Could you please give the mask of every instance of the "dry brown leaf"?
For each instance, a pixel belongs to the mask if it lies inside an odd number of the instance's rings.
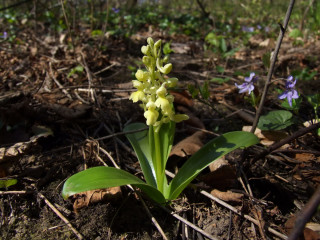
[[[243,194],[239,193],[235,193],[230,191],[224,192],[220,191],[216,189],[215,189],[211,191],[211,194],[216,197],[224,201],[229,202],[237,203],[241,203],[243,198]]]
[[[201,131],[197,131],[192,135],[186,138],[178,143],[173,147],[171,152],[170,155],[171,156],[175,155],[183,158],[184,157],[190,156],[197,152],[203,145],[202,141],[203,137],[204,139],[205,133]]]
[[[182,106],[192,107],[193,105],[193,101],[191,97],[186,91],[178,92],[174,91],[170,91],[170,94],[174,96],[174,100],[175,104],[184,105]]]
[[[302,162],[307,162],[312,160],[316,158],[315,157],[314,154],[306,153],[299,153],[295,154],[295,159]]]
[[[311,229],[306,227],[303,232],[303,239],[306,240],[318,240],[320,239],[320,235],[318,233]],[[295,226],[296,216],[297,215],[294,215],[290,217],[285,224],[285,228],[289,234]],[[309,225],[310,227],[310,223],[308,223],[307,223],[307,227]]]
[[[77,119],[82,117],[88,113],[91,108],[92,107],[84,104],[81,104],[74,106],[76,107],[71,108],[58,104],[49,104],[49,107],[53,110],[58,114],[63,117],[67,119]]]
[[[202,121],[194,114],[187,108],[183,106],[177,106],[176,110],[177,109],[180,112],[185,114],[189,116],[189,119],[185,121],[184,122],[190,126],[193,127],[201,129],[205,129],[205,127]],[[192,133],[196,132],[194,131],[196,130],[191,130]]]
[[[258,128],[257,127],[254,134],[260,139],[260,143],[266,146],[269,146],[283,139],[288,136],[288,133],[287,133],[283,131],[269,131],[261,130]],[[245,131],[250,132],[251,128],[251,126],[243,126],[242,131]],[[280,148],[283,149],[287,148],[288,145],[284,145]]]
[[[84,192],[77,194],[76,194],[71,198],[75,199],[73,206],[75,212],[80,209],[89,205],[90,204],[97,203],[103,201],[107,201],[114,202],[120,199],[122,196],[121,188],[119,187],[112,187],[107,189],[93,190]]]
[[[199,179],[205,183],[205,184],[213,187],[217,189],[224,190],[230,188],[236,181],[236,169],[231,165],[223,158],[221,158],[216,160],[208,166],[211,172],[210,172],[201,176],[199,176]]]

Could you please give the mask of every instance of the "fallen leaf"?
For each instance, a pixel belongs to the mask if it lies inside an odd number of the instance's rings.
[[[231,165],[223,158],[221,158],[214,161],[214,162],[209,165],[210,172],[199,176],[199,179],[205,183],[205,184],[213,187],[220,190],[224,190],[230,188],[236,181],[236,169]]]
[[[194,103],[193,102],[192,98],[191,97],[186,91],[178,92],[174,91],[170,91],[170,94],[174,96],[174,100],[175,104],[184,105],[182,106],[192,107]]]
[[[86,207],[90,204],[97,203],[103,201],[115,202],[119,200],[122,196],[121,188],[119,187],[113,187],[106,189],[94,190],[88,191],[73,195],[72,198],[75,199],[73,206],[75,212],[77,213],[78,210],[84,207]]]
[[[241,203],[243,198],[243,194],[239,193],[235,193],[230,191],[223,192],[216,189],[215,189],[211,191],[211,194],[216,197],[224,201],[229,202],[237,203]]]
[[[307,227],[306,227],[303,232],[303,238],[301,239],[308,240],[318,240],[320,239],[320,235],[318,233],[311,229]],[[290,233],[295,226],[296,219],[296,215],[292,215],[287,221],[285,224],[285,228],[288,233]],[[306,226],[310,226],[310,222],[309,224],[308,222]]]
[[[173,147],[171,152],[170,155],[171,156],[175,155],[183,158],[184,157],[190,156],[197,152],[203,145],[202,141],[203,137],[204,139],[205,133],[201,131],[197,131],[192,135],[186,138],[178,143]]]
[[[289,134],[284,131],[267,131],[256,128],[254,134],[260,139],[260,143],[266,146],[269,146],[283,139],[288,136],[288,135]],[[245,131],[250,132],[251,130],[251,126],[243,126],[242,131]],[[287,147],[287,145],[285,145],[280,148],[283,149]]]
[[[298,153],[296,154],[295,155],[295,159],[302,162],[307,162],[315,159],[315,156],[313,154],[307,153]]]

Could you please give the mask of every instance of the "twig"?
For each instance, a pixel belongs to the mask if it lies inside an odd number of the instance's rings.
[[[300,236],[303,231],[306,224],[309,221],[316,210],[320,203],[320,187],[318,187],[318,188],[313,195],[309,201],[303,209],[298,216],[296,220],[295,225],[290,235],[289,236],[288,240],[295,240],[299,239]]]
[[[27,191],[23,190],[21,191],[0,191],[0,195],[9,195],[14,194],[12,195],[18,194],[16,195],[23,194],[31,194],[35,192],[31,191]]]
[[[285,144],[290,142],[295,139],[320,127],[320,123],[317,123],[302,129],[287,137],[276,143],[272,145],[257,156],[253,159],[251,163],[255,161],[264,157],[275,150],[279,148]]]
[[[72,100],[72,97],[71,96],[66,89],[64,89],[62,84],[55,78],[52,68],[52,64],[53,63],[49,62],[50,74],[52,78],[59,88],[60,89],[61,89],[64,94],[71,100]]]
[[[284,20],[283,27],[280,23],[280,31],[277,42],[275,50],[273,55],[272,58],[271,64],[269,69],[266,82],[263,91],[261,99],[258,110],[257,110],[256,114],[251,130],[252,133],[254,133],[258,123],[259,118],[261,114],[264,103],[265,102],[267,93],[274,69],[277,58],[280,48],[285,32],[287,28],[288,24],[291,14],[295,1],[296,0],[291,0],[288,7],[286,15]]]
[[[259,226],[259,221],[253,218],[248,215],[242,214],[239,210],[225,202],[216,197],[215,197],[211,194],[203,190],[201,190],[200,193],[205,196],[227,208],[237,214],[252,222],[256,225]],[[283,234],[278,232],[270,227],[268,227],[268,231],[281,238],[282,239],[287,239],[287,236],[283,235]],[[174,178],[175,176],[176,175],[166,170],[165,172],[169,177]]]
[[[218,198],[215,197],[209,193],[203,190],[201,190],[200,193],[209,198],[220,204],[225,207],[229,209],[235,213],[241,216],[250,221],[256,225],[259,226],[259,221],[258,221],[250,216],[245,214],[242,214],[239,210],[232,206],[226,203]],[[272,233],[277,236],[281,238],[282,239],[287,239],[287,236],[284,235],[275,230],[270,227],[268,227],[267,230],[271,233]]]
[[[66,224],[73,232],[78,238],[79,239],[84,239],[82,235],[74,228],[68,220],[68,219],[65,218],[54,205],[50,203],[50,202],[43,194],[39,193],[38,192],[38,196],[45,201],[45,202],[54,212],[62,221],[66,223]]]
[[[97,75],[103,72],[108,70],[114,66],[116,65],[116,63],[112,63],[112,64],[106,67],[101,70],[98,71],[92,74]]]
[[[206,232],[200,228],[183,218],[177,214],[171,211],[162,205],[159,205],[160,207],[173,216],[190,227],[192,228],[206,237],[212,240],[218,240],[217,238]]]

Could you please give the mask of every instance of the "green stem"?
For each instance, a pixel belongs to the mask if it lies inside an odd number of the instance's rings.
[[[155,155],[154,163],[156,174],[158,190],[163,193],[164,180],[163,171],[162,155],[160,147],[160,143],[159,132],[154,130],[156,129],[154,128],[153,127],[154,134],[153,132],[154,138],[154,143]]]

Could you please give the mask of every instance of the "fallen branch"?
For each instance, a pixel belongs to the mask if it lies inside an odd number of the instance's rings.
[[[295,225],[290,235],[289,236],[288,240],[298,240],[303,231],[307,222],[309,221],[316,210],[320,203],[320,187],[318,187],[318,188],[313,195],[302,211],[301,211],[296,220]]]

